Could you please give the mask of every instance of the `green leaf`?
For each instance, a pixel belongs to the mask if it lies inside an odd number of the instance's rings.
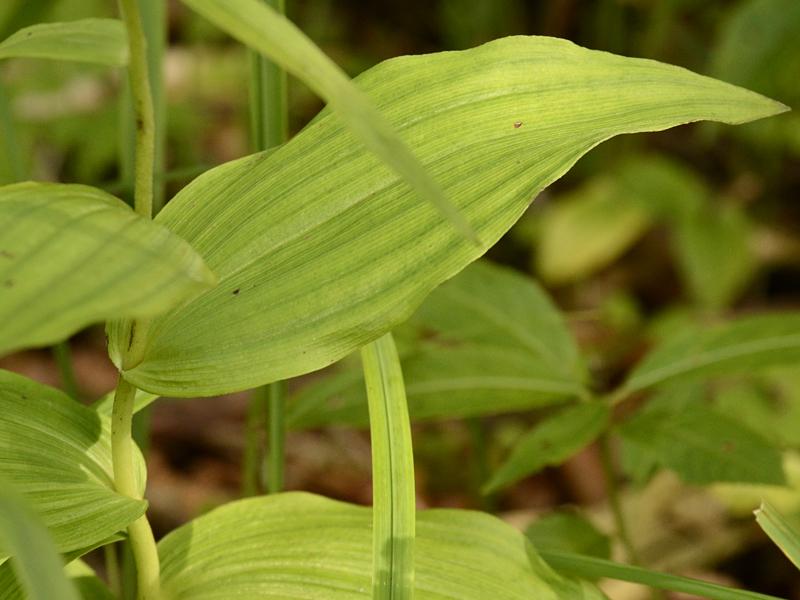
[[[609,423],[611,411],[607,404],[595,401],[578,404],[547,418],[535,426],[518,441],[509,456],[483,488],[483,492],[487,494],[508,486],[551,465],[558,465],[596,439],[605,429]]]
[[[86,563],[80,560],[75,560],[64,567],[64,571],[81,600],[117,600],[105,584]],[[23,588],[11,567],[12,561],[7,561],[0,566],[0,600],[32,600]],[[62,600],[60,595],[57,600]]]
[[[762,502],[761,507],[755,511],[756,521],[762,529],[770,538],[784,553],[799,570],[800,568],[800,535],[795,527],[775,509],[771,505],[766,502]]]
[[[788,312],[783,314],[761,315],[741,318],[706,329],[685,329],[656,346],[633,370],[622,388],[620,394],[628,394],[650,387],[679,379],[707,377],[729,373],[748,372],[775,366],[796,364],[800,357],[800,312]]]
[[[93,18],[57,23],[41,23],[19,30],[0,43],[0,59],[17,57],[38,58],[84,62],[113,66],[125,66],[128,61],[128,48],[126,32],[123,23],[116,19],[99,19]]]
[[[79,600],[74,586],[65,575],[62,559],[44,527],[26,502],[14,492],[3,478],[0,482],[0,553],[13,556],[10,562],[21,586],[26,591],[26,600]],[[5,598],[7,586],[0,593],[0,598]]]
[[[217,509],[168,534],[159,544],[164,593],[173,600],[258,600],[269,597],[314,600],[371,599],[371,509],[295,492],[237,501]],[[415,599],[420,600],[455,598],[462,600],[485,600],[492,597],[507,600],[600,600],[603,596],[589,584],[578,584],[559,577],[544,564],[519,532],[490,515],[467,511],[435,510],[418,512],[415,546]]]
[[[580,188],[560,198],[542,216],[541,235],[537,249],[537,270],[543,278],[553,284],[563,284],[578,280],[610,264],[634,243],[651,225],[651,216],[649,211],[633,198],[623,193],[611,177],[602,177],[591,181]]]
[[[188,244],[160,226],[139,217],[119,199],[87,186],[30,182],[0,187],[0,323],[0,355],[23,347],[47,345],[59,341],[87,324],[111,318],[151,316],[174,306],[212,285],[214,276]]]
[[[447,198],[441,188],[398,135],[390,123],[364,94],[350,82],[348,76],[297,27],[277,11],[259,0],[183,0],[189,6],[240,41],[261,53],[278,65],[297,77],[323,98],[362,143],[410,184],[421,197],[428,200],[468,238],[479,244],[472,227],[459,210]]]
[[[110,419],[100,417],[92,410],[76,402],[59,391],[6,371],[0,370],[0,457],[0,478],[10,483],[34,509],[48,528],[61,552],[83,551],[105,541],[144,513],[147,503],[117,494],[113,488],[110,442]],[[143,460],[139,457],[141,487],[144,488]]]
[[[486,261],[478,261],[432,292],[405,328],[396,331],[407,347],[402,355],[410,413],[413,420],[452,418],[518,411],[556,403],[586,394],[583,384],[585,372],[577,347],[556,307],[534,280]],[[368,421],[362,380],[355,368],[346,368],[302,389],[289,406],[288,422],[293,427],[312,427],[331,423],[363,425]]]
[[[723,481],[774,484],[780,485],[785,483],[780,452],[765,438],[728,417],[700,405],[690,405],[682,407],[671,407],[662,405],[644,410],[625,422],[619,430],[627,447],[658,465],[675,470],[687,483],[702,484]]]
[[[675,233],[675,244],[680,271],[692,296],[702,307],[717,310],[729,305],[742,290],[755,272],[757,266],[750,246],[751,224],[743,210],[735,206],[709,206],[681,222]]]
[[[593,557],[583,556],[575,554],[551,551],[541,551],[542,557],[556,570],[570,576],[593,579],[608,578],[642,584],[659,589],[698,596],[714,600],[782,600],[779,598],[763,594],[729,588],[720,585],[680,576],[653,571],[642,568]]]
[[[511,37],[470,50],[392,59],[366,72],[357,81],[476,228],[483,243],[479,248],[461,238],[429,205],[419,202],[397,176],[357,143],[330,111],[325,111],[291,141],[269,155],[254,155],[215,168],[184,188],[156,219],[192,244],[220,277],[221,285],[181,308],[153,321],[151,345],[143,362],[125,374],[132,383],[154,393],[182,396],[208,395],[239,390],[319,369],[352,352],[405,320],[432,290],[480,256],[512,226],[538,192],[565,173],[586,151],[616,134],[663,129],[702,118],[737,123],[782,112],[786,107],[753,93],[672,66],[583,49],[567,41],[543,37]],[[112,348],[121,341],[112,335]]]
[[[373,520],[373,600],[409,600],[413,597],[414,583],[414,549],[416,500],[411,432],[403,379],[398,353],[391,334],[387,334],[363,348],[361,352],[370,414],[370,433],[372,452]]]
[[[597,530],[592,523],[574,512],[561,511],[547,514],[533,522],[525,531],[525,535],[539,552],[552,551],[567,552],[609,559],[611,554],[611,545],[609,537]]]

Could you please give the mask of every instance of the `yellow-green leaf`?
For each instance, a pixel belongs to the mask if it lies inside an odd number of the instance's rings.
[[[385,61],[356,80],[477,229],[483,244],[479,248],[460,237],[432,206],[418,201],[397,175],[361,146],[330,111],[325,111],[291,141],[269,155],[258,154],[225,164],[199,177],[174,198],[156,219],[192,244],[219,276],[221,285],[153,322],[147,356],[125,375],[134,384],[151,392],[183,396],[208,395],[239,390],[319,369],[352,352],[405,320],[431,291],[481,255],[513,225],[539,191],[565,173],[586,151],[616,134],[658,130],[701,119],[738,123],[783,112],[786,107],[752,92],[661,63],[587,50],[567,41],[544,37],[511,37],[466,51],[406,57]],[[111,346],[122,342],[114,335]]]
[[[371,509],[295,492],[243,500],[225,505],[168,534],[159,544],[164,594],[172,600],[260,600],[264,598],[302,598],[306,600],[367,600],[372,598],[371,578],[372,564]],[[488,514],[455,510],[418,511],[415,547],[415,599],[504,600],[599,600],[604,597],[596,588],[559,577],[540,559],[521,533]]]
[[[0,59],[17,57],[38,58],[84,62],[113,66],[125,66],[128,61],[128,48],[126,32],[123,24],[120,20],[91,18],[66,22],[37,24],[20,30],[11,35],[0,44]]]
[[[120,200],[97,189],[79,185],[28,182],[0,187],[0,349],[0,355],[16,349],[55,343],[88,324],[112,318],[151,316],[174,306],[212,285],[215,279],[202,260],[187,243],[160,226],[138,216]]]
[[[16,374],[0,369],[0,478],[10,483],[34,509],[49,530],[60,552],[82,551],[104,542],[144,513],[146,502],[120,495],[114,489],[110,442],[110,418],[103,417],[57,390],[34,382]],[[143,460],[137,455],[140,482],[144,485]]]
[[[386,119],[357,87],[353,86],[346,74],[288,19],[260,0],[183,0],[186,4],[241,41],[273,61],[297,77],[328,102],[333,109],[362,143],[390,166],[424,198],[432,202],[463,234],[477,243],[473,229],[461,213],[445,196],[439,185],[422,166]]]

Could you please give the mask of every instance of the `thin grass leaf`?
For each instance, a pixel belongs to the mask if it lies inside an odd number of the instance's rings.
[[[346,74],[332,61],[295,25],[279,13],[259,0],[183,0],[186,4],[234,37],[269,58],[305,83],[321,97],[325,99],[363,144],[389,165],[416,190],[422,198],[431,202],[461,233],[478,245],[477,236],[469,222],[456,206],[449,201],[440,186],[419,161],[387,120],[358,88],[352,84]]]
[[[373,600],[410,600],[413,596],[414,578],[415,496],[414,470],[411,431],[400,360],[391,334],[387,334],[362,349],[361,353],[369,407],[373,478]]]
[[[84,62],[113,66],[125,66],[128,61],[127,37],[123,23],[116,19],[97,19],[93,18],[57,23],[43,23],[24,28],[12,34],[0,44],[0,59],[11,58],[38,58]]]
[[[25,591],[27,600],[80,600],[74,585],[65,575],[63,561],[47,531],[26,502],[13,491],[6,481],[0,479],[0,551],[12,556],[10,562],[22,587]],[[0,594],[0,598],[4,598],[9,588],[5,588]]]
[[[552,551],[542,551],[540,556],[557,571],[566,575],[589,579],[607,578],[642,584],[658,589],[694,595],[713,600],[783,600],[774,596],[729,588],[720,585],[680,576],[657,572],[642,568],[593,557]]]
[[[800,533],[773,507],[765,501],[762,501],[760,508],[755,511],[756,521],[762,529],[770,538],[784,553],[799,570],[800,568]]]
[[[513,225],[539,191],[564,174],[588,149],[617,134],[662,129],[703,118],[736,123],[783,112],[786,107],[751,92],[668,65],[587,50],[566,41],[543,37],[512,37],[470,50],[390,59],[360,76],[357,81],[476,227],[483,242],[480,248],[466,242],[429,204],[421,203],[400,178],[357,142],[329,109],[289,142],[270,154],[257,154],[215,168],[185,187],[156,219],[191,243],[220,277],[220,286],[183,307],[153,321],[148,355],[125,376],[138,387],[167,395],[202,396],[246,389],[322,368],[376,339],[409,317],[427,294],[480,256]],[[111,336],[112,356],[121,342],[121,336]]]

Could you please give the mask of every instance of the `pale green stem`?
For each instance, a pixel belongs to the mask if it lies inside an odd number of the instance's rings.
[[[63,341],[53,346],[53,353],[59,372],[64,391],[71,397],[76,400],[80,400],[81,396],[74,370],[72,362],[70,345],[68,341]]]
[[[414,592],[414,574],[413,551],[415,532],[415,485],[411,430],[400,360],[391,333],[362,348],[361,353],[368,400],[372,454],[373,500],[373,600],[411,600]]]
[[[136,212],[146,218],[152,218],[153,198],[153,181],[155,150],[155,135],[154,112],[148,70],[146,43],[137,0],[119,0],[121,13],[128,33],[130,56],[128,69],[129,81],[134,113],[136,138],[134,170],[134,207]]]
[[[148,71],[154,117],[154,172],[161,173],[165,172],[166,142],[166,96],[164,83],[163,62],[167,39],[166,19],[167,3],[163,0],[141,0],[142,25],[147,43],[146,48]],[[157,214],[163,206],[165,186],[162,179],[156,178],[154,183],[153,196],[153,213]]]
[[[288,139],[287,75],[285,71],[256,52],[250,51],[251,78],[250,83],[250,118],[251,142],[255,151],[263,151],[282,144]],[[268,493],[276,493],[282,491],[284,483],[285,439],[285,382],[276,382],[267,386],[264,393],[268,399],[267,407],[268,447],[265,465]],[[285,14],[285,0],[263,0],[281,14]],[[257,463],[247,464],[255,450],[246,449],[245,469],[257,468]],[[244,480],[248,486],[258,475],[254,473],[245,473]],[[254,394],[250,402],[261,402],[262,398],[260,394]],[[258,412],[252,406],[249,413]]]
[[[111,437],[112,459],[115,487],[120,494],[137,499],[142,498],[137,483],[134,444],[131,431],[135,393],[136,389],[120,375],[116,391],[112,412]],[[156,543],[146,515],[145,514],[128,526],[129,542],[135,559],[137,574],[137,600],[157,600],[160,594],[159,574],[160,568]]]
[[[263,423],[266,418],[266,410],[267,396],[270,386],[266,386],[252,391],[248,408],[245,430],[245,444],[242,469],[242,495],[247,497],[256,495],[260,493],[260,469],[262,449],[262,433],[264,429]]]
[[[143,218],[152,219],[155,146],[154,112],[149,80],[146,41],[137,0],[120,0],[120,10],[127,29],[129,48],[129,84],[135,120],[134,209]],[[120,494],[136,498],[142,497],[137,485],[134,445],[132,434],[133,408],[136,389],[120,375],[112,411],[112,431],[111,440],[115,487]],[[129,542],[136,563],[138,600],[157,600],[160,595],[160,567],[156,543],[146,513],[128,526]],[[131,321],[128,337],[128,346],[122,357],[122,371],[130,369],[143,360],[147,339],[148,321]]]
[[[2,143],[2,151],[0,158],[4,158],[7,168],[5,169],[0,169],[0,177],[2,177],[3,171],[7,171],[6,175],[13,181],[21,181],[24,177],[25,169],[22,160],[22,154],[12,113],[11,106],[2,81],[0,79],[0,143]]]
[[[286,423],[285,414],[286,382],[279,381],[267,386],[268,404],[268,440],[269,446],[267,456],[267,491],[272,494],[282,491],[284,487]]]
[[[106,579],[110,590],[115,598],[122,598],[122,584],[118,552],[118,547],[116,543],[112,543],[103,547],[106,573]]]
[[[641,563],[631,539],[620,501],[615,467],[611,451],[609,435],[606,431],[599,438],[600,455],[605,479],[608,499],[614,520],[617,536],[625,550],[629,561],[637,565]]]

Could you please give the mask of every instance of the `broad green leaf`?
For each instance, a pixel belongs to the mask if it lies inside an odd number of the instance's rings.
[[[400,58],[382,63],[358,78],[358,84],[384,114],[477,230],[482,242],[479,248],[460,237],[428,204],[420,203],[396,175],[360,145],[328,109],[292,140],[269,155],[254,155],[214,168],[183,189],[156,219],[192,244],[220,277],[220,286],[153,322],[150,347],[143,362],[125,374],[132,383],[150,392],[182,396],[207,395],[239,390],[319,369],[352,352],[405,320],[432,290],[480,256],[512,226],[539,191],[565,173],[588,149],[617,134],[661,129],[701,119],[738,123],[782,112],[786,107],[755,94],[672,66],[583,49],[567,41],[543,37],[511,37],[470,50]],[[119,336],[112,336],[112,347],[120,345]]]
[[[10,488],[3,478],[0,482],[0,553],[14,557],[8,561],[26,594],[26,600],[79,600],[74,586],[64,573],[64,565],[54,543],[30,506]],[[6,585],[4,590],[0,591],[0,599],[6,596]]]
[[[680,222],[674,234],[674,239],[678,265],[691,295],[703,308],[720,309],[731,303],[742,290],[754,273],[757,266],[750,245],[751,225],[744,211],[735,206],[709,206]]]
[[[680,407],[668,407],[663,405],[642,411],[624,423],[619,429],[627,448],[663,467],[674,469],[687,483],[702,484],[717,482],[739,482],[773,484],[785,484],[781,455],[778,450],[765,438],[728,417],[697,404]]]
[[[610,538],[596,529],[592,523],[574,512],[561,511],[551,513],[535,520],[525,531],[525,535],[539,552],[551,551],[562,552],[568,552],[608,559],[611,554],[611,547]]]
[[[450,418],[518,411],[556,403],[584,394],[585,367],[581,362],[577,347],[556,307],[535,281],[511,270],[485,261],[478,261],[433,291],[407,325],[397,331],[406,346],[402,356],[410,414],[413,420]],[[344,366],[339,372],[301,390],[289,407],[288,423],[293,427],[309,427],[332,423],[363,425],[367,422],[366,403],[362,379],[357,369]]]
[[[183,0],[191,7],[219,27],[297,77],[323,98],[364,145],[408,182],[422,197],[432,202],[463,234],[479,243],[471,226],[458,209],[447,199],[438,183],[433,179],[386,119],[363,93],[351,83],[347,75],[298,28],[277,11],[259,0]]]
[[[20,348],[50,344],[59,341],[87,324],[111,318],[151,316],[182,302],[213,284],[214,276],[188,244],[160,226],[139,217],[120,200],[94,188],[78,185],[28,182],[0,187],[0,324],[0,355]]]
[[[741,318],[705,329],[695,328],[686,329],[657,345],[634,369],[623,386],[621,393],[630,393],[679,379],[706,377],[729,373],[752,372],[766,367],[796,364],[800,358],[800,313],[789,312],[782,314],[761,315]]]
[[[304,493],[285,493],[234,502],[215,510],[170,533],[159,543],[164,593],[173,600],[260,600],[264,598],[303,598],[307,600],[371,599],[371,510]],[[501,598],[505,600],[600,600],[602,595],[588,584],[580,584],[560,578],[543,563],[519,532],[491,516],[475,512],[451,510],[418,511],[415,547],[415,599],[425,600]]]
[[[643,584],[658,589],[692,595],[713,600],[782,600],[779,598],[763,594],[725,587],[717,584],[675,575],[653,571],[639,567],[614,562],[609,560],[569,553],[552,551],[541,551],[542,556],[555,570],[570,576],[593,579],[608,578]]]
[[[373,553],[372,578],[373,600],[409,600],[413,598],[414,582],[414,547],[416,502],[411,431],[400,360],[391,334],[387,334],[363,348],[361,352],[370,416],[370,436],[372,452],[373,524]]]
[[[31,58],[40,58],[94,63],[112,66],[125,66],[128,61],[128,48],[126,32],[122,22],[115,19],[96,19],[92,18],[58,23],[41,23],[19,30],[0,43],[0,59],[20,57]]]
[[[794,526],[774,508],[770,504],[763,502],[760,508],[755,511],[756,520],[761,528],[784,553],[799,570],[800,568],[800,534]]]
[[[110,421],[58,391],[9,372],[0,370],[0,459],[0,478],[10,483],[35,510],[49,530],[61,552],[83,551],[105,541],[144,513],[146,502],[117,494],[113,488],[110,442]],[[144,461],[138,456],[141,472]],[[144,483],[143,473],[139,473],[142,487]]]
[[[540,422],[517,442],[508,458],[494,473],[483,489],[483,493],[492,493],[539,471],[545,467],[559,464],[596,439],[605,429],[609,423],[611,411],[609,406],[605,403],[595,401],[582,403],[564,410]]]
[[[541,232],[536,257],[537,270],[542,277],[553,284],[562,284],[578,280],[611,263],[633,244],[651,225],[651,213],[634,198],[624,193],[611,177],[602,177],[591,181],[580,188],[558,199],[542,217]]]

